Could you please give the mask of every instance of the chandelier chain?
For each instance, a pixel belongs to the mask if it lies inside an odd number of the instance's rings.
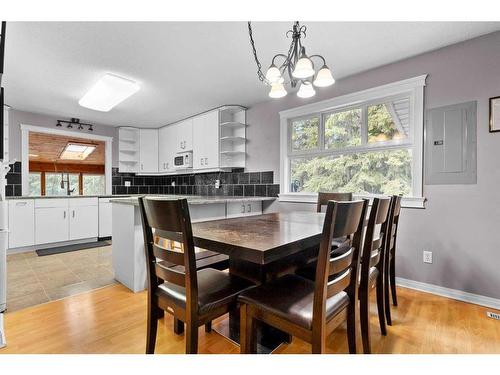
[[[250,39],[250,41],[252,48],[255,62],[256,62],[258,70],[257,69],[257,74],[260,81],[268,85],[269,85],[269,83],[265,77],[265,76],[262,71],[262,66],[258,58],[253,37],[251,25],[251,24],[250,20],[248,23],[248,27]]]

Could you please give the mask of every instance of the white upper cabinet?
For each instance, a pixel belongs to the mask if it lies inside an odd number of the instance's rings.
[[[140,129],[140,144],[139,148],[140,152],[140,158],[139,173],[157,173],[158,171],[158,129]]]
[[[175,129],[171,126],[167,126],[159,129],[159,135],[158,139],[159,145],[159,157],[158,172],[171,172],[174,170],[173,167],[174,133]]]
[[[193,169],[212,169],[219,168],[219,111],[216,110],[197,116],[193,118]]]
[[[175,130],[175,147],[176,153],[180,153],[194,150],[193,149],[193,119],[191,118],[186,120],[185,120],[175,124],[171,125]]]

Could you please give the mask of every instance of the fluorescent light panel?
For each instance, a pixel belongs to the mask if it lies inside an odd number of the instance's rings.
[[[91,145],[77,144],[68,143],[63,151],[60,156],[60,159],[67,160],[84,160],[97,148]]]
[[[135,93],[140,89],[139,85],[133,81],[113,74],[107,73],[80,99],[79,104],[84,107],[94,110],[105,112],[109,111],[114,107]]]

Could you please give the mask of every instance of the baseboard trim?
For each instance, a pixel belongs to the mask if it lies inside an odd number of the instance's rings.
[[[402,278],[396,277],[396,284],[399,286],[417,290],[453,299],[469,303],[475,304],[500,310],[500,299],[498,299],[462,291],[431,284],[416,281]]]

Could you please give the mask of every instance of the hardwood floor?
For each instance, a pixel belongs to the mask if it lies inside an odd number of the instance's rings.
[[[7,347],[0,350],[0,354],[11,353],[144,353],[146,326],[146,293],[134,294],[121,285],[113,285],[104,288],[6,314],[5,323]],[[393,309],[393,326],[388,328],[388,337],[381,337],[379,333],[376,306],[372,304],[371,320],[373,337],[372,348],[373,353],[500,353],[500,322],[486,317],[486,311],[498,311],[404,288],[398,288],[399,307]],[[184,336],[174,336],[172,317],[168,315],[159,322],[156,353],[184,353]],[[207,333],[200,327],[199,353],[239,353],[239,348],[215,332]],[[328,339],[328,350],[332,353],[347,353],[346,330],[339,329]],[[310,353],[310,345],[294,338],[292,344],[279,347],[277,353]]]

